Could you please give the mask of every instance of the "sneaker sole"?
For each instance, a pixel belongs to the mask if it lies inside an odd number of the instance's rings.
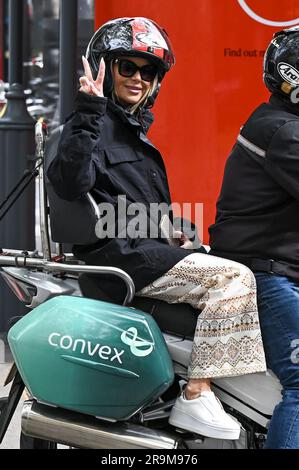
[[[240,436],[240,429],[236,430],[230,429],[222,429],[216,428],[208,424],[200,422],[191,416],[187,415],[179,418],[170,416],[169,423],[173,426],[195,433],[208,437],[218,439],[238,440]]]

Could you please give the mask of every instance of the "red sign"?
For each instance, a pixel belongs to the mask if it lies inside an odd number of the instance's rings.
[[[207,228],[214,221],[215,205],[222,178],[224,164],[241,126],[255,106],[264,100],[268,100],[269,95],[262,81],[262,65],[264,52],[274,32],[299,23],[299,0],[186,0],[110,0],[106,2],[95,0],[96,8],[96,28],[110,19],[125,16],[143,16],[153,19],[167,30],[176,55],[176,64],[163,81],[159,97],[153,111],[156,118],[150,136],[163,155],[167,168],[173,201],[181,202],[202,202],[204,206],[204,224],[205,242],[207,242]]]

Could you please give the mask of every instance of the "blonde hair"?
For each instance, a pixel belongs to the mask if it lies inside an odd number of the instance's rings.
[[[149,97],[153,94],[155,90],[158,85],[158,74],[151,83],[149,88],[146,92],[136,104],[129,106],[128,106],[127,110],[128,110],[130,114],[135,114],[140,109],[142,105],[145,105]],[[114,72],[113,68],[114,64],[114,60],[111,60],[110,64],[112,80],[113,82],[113,88],[111,94],[112,101],[115,103],[118,98],[114,88]]]

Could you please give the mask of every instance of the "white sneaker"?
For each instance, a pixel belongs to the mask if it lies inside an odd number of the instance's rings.
[[[190,400],[186,400],[183,392],[177,399],[172,409],[169,419],[169,423],[174,426],[209,437],[219,439],[226,439],[235,440],[239,438],[240,432],[240,427],[239,423],[230,417],[224,410],[219,400],[212,391],[204,391],[198,398]]]

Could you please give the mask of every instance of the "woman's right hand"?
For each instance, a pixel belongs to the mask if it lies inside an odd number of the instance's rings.
[[[101,59],[98,74],[96,80],[94,80],[92,74],[88,60],[82,55],[82,59],[85,75],[79,78],[79,80],[81,87],[79,91],[86,93],[93,96],[104,97],[103,88],[104,79],[105,75],[105,63],[103,58]]]
[[[193,243],[186,234],[185,234],[181,231],[176,231],[175,229],[174,234],[174,235],[180,242],[180,248],[187,249],[194,249],[193,244]]]

